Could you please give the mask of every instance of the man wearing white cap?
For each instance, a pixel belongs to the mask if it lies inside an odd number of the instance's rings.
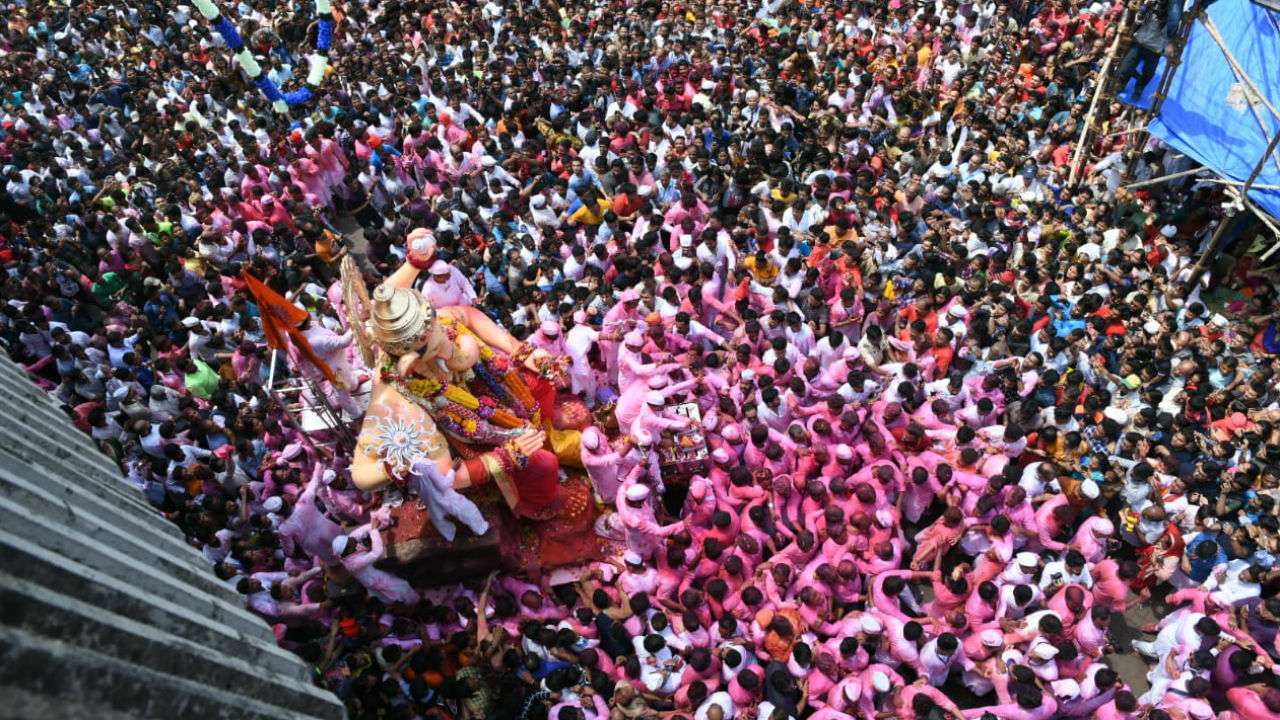
[[[681,431],[691,426],[690,418],[676,415],[664,409],[666,401],[666,396],[661,390],[651,390],[644,395],[644,403],[630,426],[630,431],[634,437],[640,430],[648,431],[656,440],[664,431]]]
[[[472,285],[459,270],[443,260],[437,259],[428,267],[429,277],[421,282],[420,292],[437,308],[456,306],[472,306],[476,299],[476,293]]]
[[[536,348],[544,350],[556,357],[567,355],[564,338],[559,322],[553,319],[549,319],[540,323],[538,330],[531,335],[528,339],[529,344]]]
[[[683,529],[685,523],[679,522],[664,526],[657,523],[650,499],[651,491],[649,487],[638,482],[642,469],[638,466],[628,478],[617,498],[617,511],[623,526],[628,550],[647,562],[661,547],[665,538]]]
[[[670,371],[679,367],[678,363],[669,363],[661,364],[654,362],[646,362],[642,356],[642,352],[645,342],[644,334],[637,330],[629,333],[624,337],[623,346],[617,353],[617,386],[622,392],[638,382],[643,384],[649,376]]]
[[[1039,565],[1039,558],[1034,552],[1023,551],[1016,554],[1013,560],[1000,575],[999,584],[1033,584]]]
[[[854,674],[842,679],[833,686],[825,699],[827,709],[836,713],[844,713],[851,716],[858,705],[864,692],[864,680],[860,675]],[[838,717],[838,715],[831,715],[831,717]]]
[[[991,679],[992,673],[1004,671],[1000,664],[1000,656],[1004,646],[1004,635],[998,628],[989,627],[964,639],[966,654],[975,662],[975,669],[964,671],[962,678],[964,685],[977,695],[986,695],[996,687]]]
[[[384,544],[379,531],[374,524],[376,520],[353,530],[350,534],[336,536],[332,542],[331,550],[338,563],[367,589],[369,593],[386,603],[401,602],[407,604],[417,603],[419,594],[402,578],[391,573],[374,567],[374,563],[382,558],[384,551]],[[369,551],[361,552],[358,541],[365,538],[371,542]]]
[[[627,289],[620,294],[616,303],[606,313],[603,319],[602,331],[615,335],[628,333],[634,329],[643,317],[640,307],[640,293],[634,289]],[[619,388],[624,385],[619,365],[622,351],[619,343],[611,340],[602,343],[601,348],[610,380],[617,378]],[[637,350],[643,346],[643,336],[635,346]]]
[[[582,309],[573,314],[574,325],[566,332],[564,340],[564,354],[568,355],[571,361],[569,372],[572,393],[584,396],[589,407],[595,407],[597,391],[596,372],[592,367],[588,356],[592,346],[601,339],[602,333],[588,322],[588,313]]]
[[[696,379],[691,379],[677,383],[671,383],[665,373],[653,373],[642,381],[637,381],[623,388],[615,408],[615,414],[620,428],[631,428],[646,406],[650,393],[659,393],[665,399],[677,394],[687,392],[696,385]]]
[[[854,712],[847,713],[856,717],[873,717],[884,708],[885,702],[895,687],[901,687],[906,684],[904,680],[897,672],[887,665],[873,662],[861,672],[861,678],[862,692]]]
[[[594,427],[588,427],[581,433],[581,459],[595,490],[597,496],[606,504],[615,504],[618,487],[618,471],[622,456],[613,449],[601,431]]]

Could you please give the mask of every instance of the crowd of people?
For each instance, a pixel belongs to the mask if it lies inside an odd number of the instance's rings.
[[[189,5],[153,2],[35,3],[13,0],[0,50],[0,253],[5,269],[0,334],[6,349],[243,596],[358,718],[794,720],[968,718],[1145,720],[1280,717],[1280,565],[1280,416],[1274,275],[1244,255],[1199,277],[1192,268],[1221,217],[1219,189],[1189,177],[1132,191],[1123,187],[1129,135],[1112,131],[1121,107],[1105,107],[1078,186],[1068,186],[1069,165],[1121,2],[666,0],[463,2],[357,0],[337,6],[329,73],[310,104],[281,114],[238,71],[231,53]],[[339,257],[351,252],[375,276],[399,265],[410,230],[426,230],[438,248],[424,291],[437,305],[474,305],[520,338],[570,358],[571,390],[618,425],[584,435],[584,461],[620,550],[562,582],[510,573],[463,585],[417,589],[374,566],[385,545],[368,498],[351,486],[345,454],[303,437],[266,380],[306,372],[302,362],[271,361],[248,275],[309,310],[306,333],[332,357],[351,342],[332,297]],[[277,85],[298,85],[317,26],[306,5],[242,0],[222,7]],[[650,455],[684,401],[698,404],[710,460],[678,503]],[[1132,178],[1179,172],[1193,163],[1153,140],[1138,140]],[[1137,601],[1161,611],[1135,642],[1117,643],[1110,626]],[[1145,683],[1122,678],[1108,658],[1132,651],[1150,659]],[[359,246],[336,229],[360,225]],[[335,394],[353,419],[355,396]]]

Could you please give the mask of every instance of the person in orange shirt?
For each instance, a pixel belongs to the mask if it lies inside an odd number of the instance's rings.
[[[954,349],[952,343],[955,336],[950,329],[944,327],[938,329],[934,335],[933,344],[930,353],[934,360],[934,367],[933,374],[935,378],[944,378],[954,358]]]
[[[628,182],[622,184],[619,188],[619,193],[612,198],[612,211],[621,220],[627,220],[635,216],[644,204],[646,200],[639,195],[636,185]]]
[[[854,242],[858,241],[860,237],[857,232],[852,226],[847,217],[841,216],[836,218],[834,224],[825,226],[822,231],[826,238],[827,244],[833,246],[842,246],[848,242]]]

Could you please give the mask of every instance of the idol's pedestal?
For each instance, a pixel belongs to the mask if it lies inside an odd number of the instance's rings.
[[[493,570],[505,569],[502,556],[503,537],[511,534],[512,516],[487,499],[473,497],[489,525],[489,531],[478,537],[459,522],[453,542],[445,540],[435,529],[427,512],[412,501],[407,501],[392,510],[393,524],[389,532],[385,530],[386,554],[380,564],[394,569],[417,587],[457,582],[484,576]]]
[[[490,525],[488,532],[479,537],[459,523],[453,542],[446,541],[434,528],[427,512],[412,501],[403,502],[391,511],[393,526],[384,532],[386,555],[379,565],[400,574],[416,587],[428,587],[483,577],[493,570],[525,574],[532,578],[556,568],[588,562],[602,557],[605,541],[594,533],[593,525],[599,511],[594,501],[590,484],[583,472],[574,470],[561,481],[561,505],[559,514],[550,520],[538,521],[516,518],[505,506],[496,488],[486,486],[464,493],[475,502]]]

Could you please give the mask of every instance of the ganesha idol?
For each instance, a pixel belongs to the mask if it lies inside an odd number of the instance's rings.
[[[398,489],[403,497],[416,498],[441,536],[453,542],[459,522],[480,536],[489,528],[486,520],[472,500],[473,489],[492,483],[514,517],[548,521],[563,511],[561,463],[581,468],[578,430],[556,428],[556,386],[563,383],[567,361],[520,342],[479,311],[469,307],[434,307],[413,285],[423,262],[418,262],[412,259],[369,293],[355,263],[348,257],[343,264],[344,301],[349,321],[368,366],[376,369],[370,403],[358,437],[352,465],[352,480],[361,490]]]

